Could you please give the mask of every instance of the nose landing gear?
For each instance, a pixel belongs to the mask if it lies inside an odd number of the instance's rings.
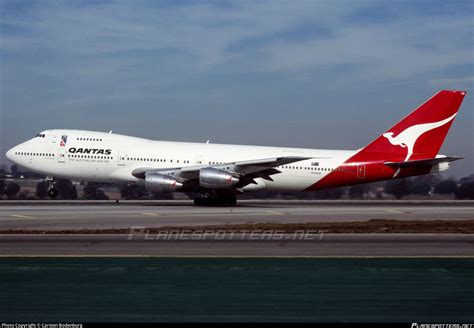
[[[46,177],[46,181],[48,182],[48,196],[52,199],[56,198],[58,194],[58,192],[56,188],[55,187],[56,183],[56,179],[53,177]]]

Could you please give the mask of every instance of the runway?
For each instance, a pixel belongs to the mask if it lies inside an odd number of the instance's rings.
[[[309,205],[299,202],[273,203],[269,204],[264,201],[244,202],[236,207],[195,207],[185,203],[168,203],[164,206],[134,205],[110,205],[106,206],[98,205],[45,205],[23,206],[13,205],[0,207],[0,230],[20,229],[45,230],[52,231],[82,229],[128,229],[132,226],[143,226],[149,228],[155,228],[169,226],[191,226],[237,224],[266,223],[342,222],[355,221],[365,221],[373,219],[420,220],[474,220],[474,203],[466,203],[455,206],[442,204],[437,206],[420,204],[415,206],[385,203],[381,205],[343,205],[336,203],[319,205],[318,203]]]
[[[84,257],[104,256],[131,257],[290,257],[448,257],[474,257],[474,235],[470,234],[309,234],[286,234],[267,236],[256,234],[232,234],[182,235],[147,235],[136,233],[132,235],[0,235],[0,257],[45,256]]]
[[[195,207],[186,202],[167,201],[165,205],[143,204],[100,205],[92,203],[85,206],[81,203],[37,205],[10,205],[0,207],[0,232],[17,231],[22,234],[0,234],[0,256],[169,256],[266,257],[297,257],[398,256],[442,256],[453,257],[474,256],[474,234],[458,233],[435,234],[421,233],[412,234],[396,233],[382,233],[330,234],[319,231],[287,233],[275,231],[262,233],[251,231],[246,234],[226,232],[176,233],[163,232],[157,233],[155,228],[172,227],[189,227],[214,225],[225,226],[232,224],[345,222],[366,221],[376,219],[407,220],[453,220],[474,220],[474,202],[464,202],[454,206],[450,203],[420,203],[414,204],[390,202],[363,204],[332,202],[285,202],[245,201],[236,207]],[[122,234],[100,234],[107,230],[121,229]],[[99,230],[98,234],[77,234],[81,230]],[[74,234],[61,235],[64,230]],[[27,234],[33,231],[37,234]]]
[[[472,320],[472,272],[474,257],[474,234],[382,233],[329,234],[322,231],[283,233],[277,231],[237,233],[215,231],[191,232],[151,229],[168,226],[177,227],[271,222],[277,223],[365,221],[373,219],[420,220],[440,219],[460,225],[454,220],[474,220],[474,206],[468,204],[374,204],[306,203],[288,202],[284,203],[246,202],[235,208],[201,208],[182,203],[170,202],[162,206],[146,204],[108,205],[89,204],[85,206],[73,204],[23,206],[13,205],[0,207],[0,229],[50,230],[58,234],[0,234],[0,303],[9,320],[64,321],[71,320],[78,321],[122,320],[127,321],[251,321],[256,317],[271,321],[359,321],[368,320],[387,321]],[[60,230],[99,229],[107,228],[129,229],[127,234],[59,234]]]

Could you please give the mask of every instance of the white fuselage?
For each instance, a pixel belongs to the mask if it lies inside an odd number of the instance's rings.
[[[311,159],[277,167],[281,173],[272,176],[273,181],[256,179],[258,184],[249,186],[248,190],[266,189],[271,190],[294,191],[304,190],[318,181],[353,155],[356,151],[324,150],[297,148],[273,147],[179,142],[157,141],[109,133],[75,130],[48,130],[8,151],[7,157],[14,162],[28,169],[45,175],[76,180],[123,183],[143,183],[143,179],[136,178],[130,173],[136,168],[176,168],[201,165],[207,166],[238,161],[287,156],[311,157]],[[62,140],[66,135],[68,140]],[[317,160],[318,166],[314,165]]]

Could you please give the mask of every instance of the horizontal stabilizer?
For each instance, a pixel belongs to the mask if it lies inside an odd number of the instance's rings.
[[[462,159],[462,157],[440,157],[438,158],[433,158],[429,159],[417,160],[402,162],[385,162],[384,164],[388,166],[400,168],[412,168],[427,167],[436,165],[442,163],[450,163],[454,161]]]

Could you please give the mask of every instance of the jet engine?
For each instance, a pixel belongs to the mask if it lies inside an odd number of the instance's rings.
[[[184,185],[178,181],[173,177],[157,173],[150,173],[146,174],[145,181],[145,185],[146,189],[152,192],[163,193],[173,192],[177,190]]]
[[[213,189],[226,189],[230,188],[240,180],[229,172],[214,168],[202,168],[199,173],[199,183],[201,187]]]

